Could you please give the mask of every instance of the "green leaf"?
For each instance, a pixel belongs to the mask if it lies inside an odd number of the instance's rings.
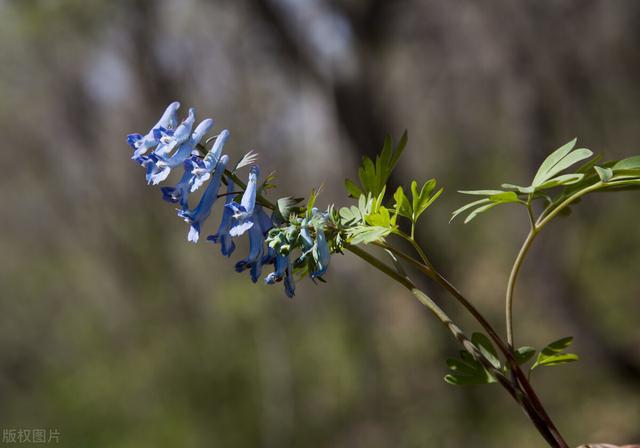
[[[519,365],[525,364],[527,362],[535,355],[536,351],[533,347],[528,346],[524,346],[517,349],[514,354],[516,361]]]
[[[297,203],[301,202],[302,199],[289,197],[285,197],[277,200],[277,211],[279,215],[278,217],[284,222],[287,221],[290,214]]]
[[[572,185],[580,181],[584,176],[584,174],[579,174],[569,174],[561,175],[545,181],[545,182],[535,187],[535,191],[543,190],[560,186]]]
[[[613,176],[613,170],[610,168],[605,168],[598,166],[594,166],[594,169],[598,175],[602,182],[609,182]]]
[[[371,211],[375,213],[376,212],[377,212],[382,205],[386,190],[386,186],[385,184],[382,188],[381,192],[378,195],[374,202],[373,200]]]
[[[575,146],[578,138],[574,138],[573,140],[567,143],[556,150],[547,157],[540,166],[533,180],[532,185],[537,185],[543,182],[551,176],[548,176],[548,172],[554,168],[562,159],[568,155]]]
[[[538,185],[544,183],[548,179],[563,171],[573,165],[592,156],[593,152],[588,149],[584,148],[580,148],[572,151],[549,170],[548,170],[543,178],[539,180],[538,184],[534,183],[531,185]]]
[[[363,222],[363,217],[361,213],[359,208],[354,206],[349,207],[344,207],[340,208],[339,213],[341,220],[342,225],[346,226],[355,224]]]
[[[626,158],[616,163],[611,167],[615,171],[640,169],[640,156],[631,156],[633,157]]]
[[[452,216],[450,220],[450,223],[454,219],[460,214],[467,210],[477,206],[491,202],[489,198],[485,198],[467,204],[459,208],[453,212],[452,211]]]
[[[412,217],[412,221],[415,223],[423,212],[439,197],[443,190],[442,188],[432,195],[431,194],[434,190],[436,186],[436,179],[431,179],[422,186],[419,193],[417,190],[417,184],[414,180],[411,185],[412,197],[413,202],[412,207],[413,212]]]
[[[358,207],[362,216],[364,217],[371,213],[371,210],[373,201],[370,194],[368,195],[370,196],[366,197],[364,195],[360,196],[359,200],[358,201]]]
[[[505,183],[501,185],[501,186],[506,189],[513,190],[517,191],[522,194],[530,194],[534,192],[535,188],[531,186],[525,186],[527,187],[511,184]]]
[[[321,189],[321,188],[316,191],[317,190],[313,189],[309,197],[306,208],[306,212],[307,218],[311,218],[312,214],[312,210],[314,206]]]
[[[572,362],[578,361],[579,359],[578,355],[569,353],[561,354],[544,357],[543,359],[538,359],[532,368],[532,369],[539,366],[550,366],[562,364]]]
[[[485,335],[481,333],[476,332],[472,334],[471,340],[490,363],[496,368],[501,368],[501,363],[498,357],[497,352],[494,347],[490,339]]]
[[[377,211],[370,214],[365,217],[365,222],[371,226],[377,226],[392,229],[395,227],[392,222],[391,217],[389,211],[386,207],[380,206]]]
[[[418,203],[420,195],[420,194],[417,189],[417,181],[413,180],[411,183],[410,188],[412,196],[412,210],[416,211]]]
[[[443,378],[449,384],[461,386],[464,385],[474,385],[495,383],[496,381],[490,373],[466,351],[460,352],[461,359],[455,359],[453,358],[447,359],[447,366],[452,371]],[[489,352],[489,347],[481,349]]]
[[[489,198],[492,202],[501,203],[505,203],[516,202],[520,201],[518,196],[515,192],[509,191],[507,192],[501,192],[497,194],[490,195]]]
[[[474,210],[465,218],[464,223],[465,224],[469,223],[471,221],[480,214],[483,213],[500,204],[500,202],[490,202],[489,204],[479,207]]]
[[[354,182],[349,179],[345,179],[345,185],[346,189],[349,194],[349,196],[355,198],[359,198],[363,193],[361,189]]]
[[[356,184],[350,181],[345,183],[347,190],[352,197],[359,197],[358,193],[371,194],[376,197],[380,194],[397,164],[400,157],[406,146],[407,140],[407,133],[405,131],[397,145],[394,146],[390,136],[386,137],[382,151],[376,158],[375,162],[368,157],[363,157],[361,166],[358,171],[358,175],[361,185],[358,191]]]
[[[385,227],[375,226],[359,226],[347,230],[351,244],[357,245],[362,243],[366,244],[378,241],[383,241],[386,236],[391,233],[391,229]]]
[[[565,349],[571,345],[573,341],[573,337],[565,337],[551,343],[544,348],[538,355],[536,362],[531,366],[531,371],[540,366],[551,366],[576,361],[579,359],[578,355],[569,353],[563,353]]]
[[[569,347],[573,341],[573,337],[565,337],[548,344],[543,350],[543,352],[558,353]]]
[[[467,375],[474,375],[477,370],[477,366],[473,364],[468,363],[459,359],[450,358],[446,360],[446,362],[448,367],[453,371],[460,374]]]
[[[395,206],[395,210],[396,208],[398,214],[406,218],[411,219],[413,215],[413,211],[409,200],[404,192],[402,187],[400,185],[394,194]]]
[[[373,161],[367,157],[363,157],[362,164],[358,171],[359,178],[362,186],[365,193],[374,192],[377,194],[377,175]]]
[[[458,192],[463,194],[474,195],[490,196],[500,194],[505,192],[502,190],[459,190]]]

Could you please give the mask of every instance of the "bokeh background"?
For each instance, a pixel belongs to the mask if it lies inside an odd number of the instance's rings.
[[[252,284],[207,242],[186,243],[187,227],[131,160],[125,134],[148,129],[169,102],[178,99],[232,132],[226,149],[235,159],[251,148],[260,152],[263,171],[276,170],[281,195],[303,195],[324,183],[320,204],[346,204],[341,181],[354,173],[361,156],[377,153],[385,135],[409,130],[409,146],[393,182],[436,177],[447,191],[425,217],[418,236],[437,265],[502,329],[502,303],[508,271],[529,224],[521,209],[502,207],[468,225],[448,223],[449,213],[467,200],[455,190],[528,182],[544,155],[577,135],[582,144],[611,159],[637,153],[640,136],[640,3],[636,0],[473,1],[422,0],[0,0],[0,224],[0,427],[59,429],[62,445],[76,447],[541,447],[544,443],[513,402],[497,387],[455,388],[444,383],[445,358],[458,352],[452,339],[410,295],[349,255],[333,257],[327,284],[299,283],[295,300],[286,299],[279,287]],[[566,219],[558,220],[541,236],[524,268],[517,292],[517,341],[539,347],[562,336],[574,335],[581,362],[536,372],[534,382],[562,431],[574,445],[589,441],[629,442],[640,440],[640,299],[637,193],[589,197]],[[429,283],[421,284],[470,332],[476,328],[449,298]],[[214,215],[206,232],[218,225]]]

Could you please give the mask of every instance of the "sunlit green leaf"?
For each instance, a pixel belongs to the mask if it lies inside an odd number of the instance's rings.
[[[502,190],[460,190],[457,192],[464,194],[473,195],[490,196],[499,194],[505,192]]]
[[[505,183],[501,185],[503,188],[516,191],[522,194],[530,194],[534,192],[535,188],[531,186],[522,186],[506,183]]]
[[[535,191],[542,190],[562,186],[571,185],[576,183],[580,181],[584,176],[584,174],[577,174],[567,174],[558,176],[548,180],[541,184],[535,187]]]
[[[359,226],[348,230],[349,235],[351,244],[357,245],[362,243],[366,244],[378,241],[383,241],[386,236],[391,232],[391,229],[385,227],[375,226]]]
[[[386,137],[381,153],[376,157],[375,162],[368,157],[363,158],[361,166],[358,171],[358,175],[360,182],[360,187],[350,180],[345,180],[345,186],[350,196],[354,197],[358,197],[362,194],[372,194],[375,198],[380,194],[385,186],[399,159],[406,146],[407,140],[407,134],[405,130],[400,140],[395,147],[390,137]]]
[[[563,353],[565,349],[571,345],[573,341],[573,337],[565,337],[551,343],[544,348],[538,355],[536,362],[532,365],[531,370],[532,370],[540,366],[551,366],[576,361],[579,359],[578,355],[569,353]]]
[[[457,216],[465,211],[477,206],[484,204],[491,203],[490,199],[486,198],[485,199],[481,199],[467,204],[454,211],[450,220],[450,222],[457,217]]]
[[[357,198],[359,198],[363,193],[361,189],[354,182],[349,179],[345,179],[345,186],[350,197]]]
[[[530,186],[537,187],[545,183],[557,174],[577,163],[594,155],[591,151],[585,148],[573,149],[577,140],[575,139],[570,142],[557,149],[544,160],[536,174]]]
[[[500,204],[499,202],[490,202],[489,204],[479,207],[474,210],[465,218],[464,223],[467,224],[480,214],[483,213]]]
[[[547,356],[542,359],[538,359],[532,368],[532,369],[539,366],[550,366],[562,364],[572,362],[579,361],[579,356],[575,354],[567,353],[562,354]]]
[[[626,158],[616,163],[612,168],[614,171],[640,169],[640,156],[631,156],[633,157]]]
[[[407,218],[410,219],[412,218],[413,214],[412,208],[408,198],[404,192],[402,187],[398,187],[398,188],[394,194],[394,199],[396,204],[395,207],[398,214]]]

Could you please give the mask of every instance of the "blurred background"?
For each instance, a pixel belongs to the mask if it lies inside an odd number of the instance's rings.
[[[333,257],[327,285],[299,282],[295,299],[289,301],[278,287],[252,284],[206,240],[195,246],[186,242],[187,228],[156,188],[146,187],[143,170],[131,161],[126,134],[147,131],[171,100],[197,107],[199,118],[214,117],[217,130],[228,128],[233,136],[225,149],[234,161],[251,148],[259,152],[264,172],[277,171],[280,195],[306,195],[313,187],[326,186],[318,203],[344,205],[343,178],[353,177],[361,156],[377,153],[387,132],[397,138],[406,127],[410,143],[393,182],[436,177],[446,190],[424,219],[418,235],[434,262],[503,331],[503,296],[509,269],[529,226],[525,212],[504,206],[468,225],[448,221],[450,212],[468,200],[455,190],[497,187],[501,182],[526,183],[547,153],[578,135],[580,144],[611,159],[638,153],[640,134],[640,2],[633,0],[476,1],[416,0],[0,0],[0,188],[2,193],[0,253],[0,428],[57,428],[61,445],[76,447],[461,447],[540,447],[545,444],[514,403],[496,386],[457,388],[444,384],[445,358],[458,354],[455,341],[410,295],[349,255]],[[539,239],[524,267],[516,295],[516,341],[537,347],[572,334],[580,363],[536,371],[533,381],[561,430],[572,444],[600,441],[619,443],[640,440],[640,311],[638,194],[632,193],[589,197],[567,218],[556,221]],[[428,282],[421,285],[469,332],[478,329],[445,294]],[[205,236],[218,226],[217,214],[208,220]]]

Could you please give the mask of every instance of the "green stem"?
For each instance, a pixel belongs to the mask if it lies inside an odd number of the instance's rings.
[[[604,185],[601,181],[578,191],[568,197],[555,206],[551,206],[546,210],[552,210],[542,214],[535,222],[533,216],[529,200],[527,207],[531,223],[531,228],[513,264],[507,285],[505,305],[505,311],[507,334],[507,341],[510,347],[514,347],[513,310],[514,294],[516,282],[523,263],[530,248],[533,242],[543,227],[547,224],[565,208],[577,199],[590,192],[600,189]]]
[[[412,228],[412,234],[408,235],[400,230],[395,230],[395,234],[401,237],[410,243],[424,264],[431,268],[432,268],[432,264],[427,257],[425,253],[421,247],[417,242],[414,237],[413,232],[413,225]]]
[[[532,227],[517,256],[512,267],[507,286],[505,310],[506,314],[506,320],[507,342],[510,348],[514,348],[513,315],[513,300],[516,281],[525,258],[538,232],[535,226]]]

